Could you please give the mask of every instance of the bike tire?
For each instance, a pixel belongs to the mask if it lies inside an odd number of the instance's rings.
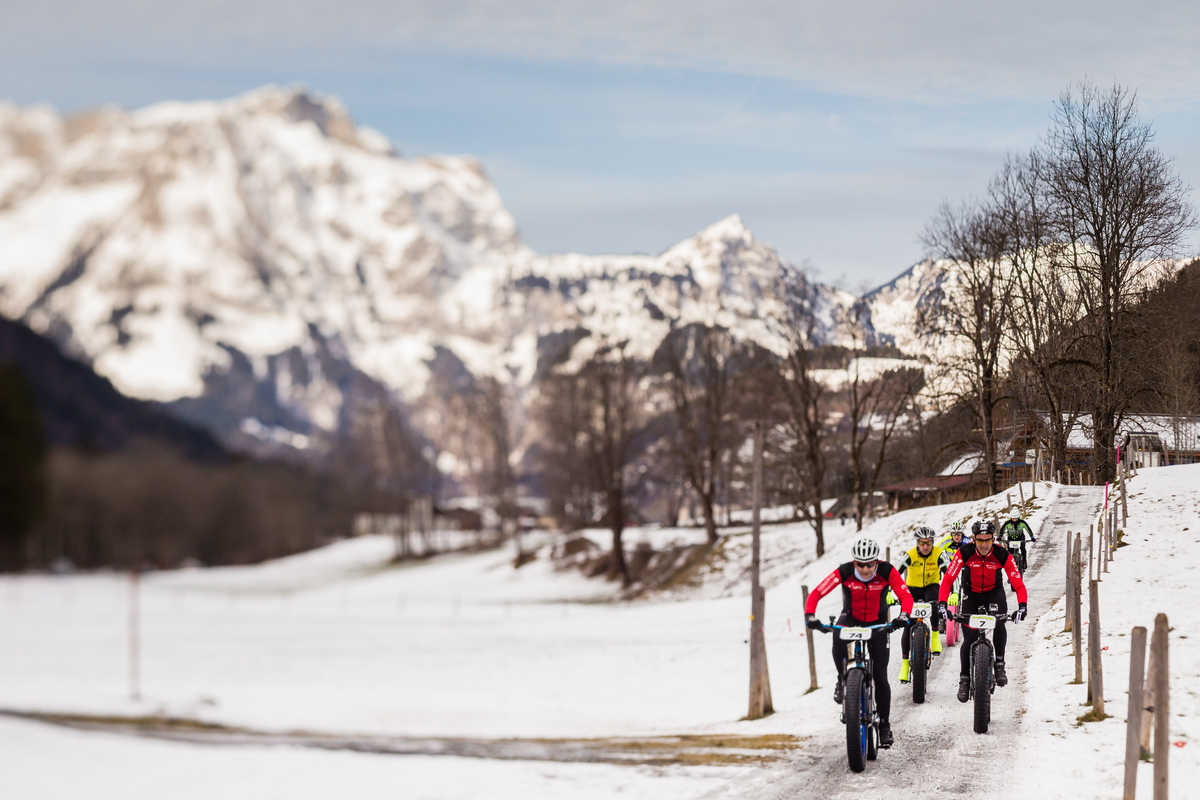
[[[992,668],[992,653],[991,648],[981,644],[975,646],[972,661],[972,684],[974,699],[974,730],[978,735],[987,733],[990,720],[990,704],[991,692],[990,679]]]
[[[879,747],[879,733],[876,725],[873,724],[868,727],[867,736],[867,742],[866,757],[868,761],[873,761],[877,759]]]
[[[867,733],[862,719],[864,694],[863,687],[864,674],[858,669],[847,670],[845,681],[843,710],[846,727],[847,753],[850,769],[854,772],[862,772],[865,768],[866,743]]]
[[[946,628],[945,643],[947,647],[953,646],[957,643],[959,636],[959,624],[952,619],[946,623]],[[957,607],[948,607],[952,614],[957,613]]]
[[[913,689],[913,699],[915,704],[921,704],[925,703],[927,670],[929,649],[929,637],[928,630],[924,624],[919,623],[912,626],[910,630],[910,678]]]

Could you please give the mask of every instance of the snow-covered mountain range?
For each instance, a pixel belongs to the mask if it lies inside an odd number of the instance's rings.
[[[23,320],[133,396],[167,402],[235,447],[322,452],[347,424],[358,397],[386,395],[402,405],[430,407],[431,379],[440,373],[468,381],[492,376],[519,399],[551,349],[561,358],[563,342],[583,353],[598,336],[626,338],[639,354],[650,355],[673,323],[716,322],[776,350],[780,345],[770,327],[797,288],[814,290],[820,323],[813,336],[826,343],[840,338],[837,322],[858,299],[846,292],[806,283],[802,274],[731,215],[657,256],[538,255],[522,243],[512,217],[477,162],[463,157],[405,158],[378,132],[356,125],[340,102],[299,89],[264,88],[224,102],[165,103],[132,112],[109,108],[66,119],[47,109],[0,104],[0,315]],[[927,261],[866,298],[876,340],[914,348],[911,326],[914,303],[940,270]]]

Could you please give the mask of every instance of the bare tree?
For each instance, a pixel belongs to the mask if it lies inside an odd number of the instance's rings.
[[[603,513],[597,510],[595,472],[590,462],[590,443],[588,435],[591,413],[587,380],[577,372],[555,372],[543,377],[539,384],[539,394],[536,412],[541,433],[537,440],[538,460],[542,469],[542,481],[555,511],[570,529],[577,529],[597,521]]]
[[[1012,284],[1011,302],[1004,337],[1009,356],[1014,397],[1027,413],[1045,412],[1044,429],[1047,450],[1058,464],[1065,464],[1067,439],[1083,409],[1081,393],[1076,389],[1078,384],[1081,305],[1065,270],[1059,267],[1068,248],[1053,238],[1049,222],[1045,164],[1036,151],[1026,156],[1009,156],[989,187],[989,207],[993,226],[1003,243]]]
[[[708,543],[717,542],[717,521],[715,513],[722,457],[735,439],[730,413],[734,404],[730,390],[732,377],[736,370],[738,346],[729,331],[719,326],[696,324],[670,331],[654,357],[665,377],[677,426],[678,453],[684,477],[701,502]]]
[[[921,374],[919,370],[891,370],[882,375],[863,375],[860,358],[865,354],[865,332],[862,318],[866,308],[861,304],[855,304],[844,324],[851,342],[845,387],[847,401],[844,422],[848,427],[850,463],[855,501],[857,531],[861,530],[866,512],[888,457],[888,447],[914,395],[920,388]]]
[[[1013,283],[1006,274],[1005,252],[1007,243],[997,226],[994,211],[984,204],[955,207],[947,203],[942,206],[922,237],[931,252],[952,262],[947,281],[936,289],[931,306],[919,310],[918,326],[923,333],[941,335],[947,342],[949,351],[943,358],[948,380],[942,390],[971,409],[977,420],[984,459],[989,494],[997,492],[995,431],[996,410],[1002,400],[1003,370],[1001,345],[1012,301]]]
[[[817,557],[824,555],[825,549],[822,511],[821,507],[827,470],[826,450],[828,437],[829,392],[814,372],[813,336],[816,326],[816,316],[814,312],[815,290],[811,283],[802,280],[791,292],[792,301],[781,331],[788,348],[778,372],[776,389],[783,418],[778,432],[783,440],[770,449],[782,455],[786,471],[795,487],[796,504],[799,516],[812,524],[815,532]]]
[[[600,343],[591,356],[577,368],[567,365],[543,379],[539,415],[544,436],[541,459],[547,473],[546,486],[573,523],[581,526],[603,520],[613,534],[610,573],[628,587],[632,577],[625,558],[622,537],[629,518],[630,502],[640,480],[633,468],[646,443],[642,434],[647,424],[646,399],[640,383],[645,369],[627,351],[628,342]]]
[[[630,481],[628,470],[635,455],[635,439],[642,425],[642,399],[639,392],[640,368],[627,352],[627,342],[602,345],[581,371],[588,396],[589,419],[586,429],[590,463],[594,472],[597,487],[605,498],[606,518],[612,534],[612,570],[626,588],[632,581],[623,548],[622,536],[627,522]]]
[[[1085,81],[1061,94],[1042,153],[1050,198],[1049,221],[1056,240],[1072,245],[1065,263],[1088,319],[1086,361],[1092,387],[1090,402],[1093,422],[1094,464],[1099,481],[1112,478],[1115,468],[1115,432],[1138,388],[1130,385],[1121,357],[1129,351],[1123,344],[1139,335],[1132,313],[1135,298],[1149,281],[1154,260],[1175,256],[1186,232],[1193,227],[1196,218],[1189,202],[1189,191],[1175,171],[1172,161],[1154,146],[1154,126],[1138,117],[1136,93],[1117,84],[1105,91]]]

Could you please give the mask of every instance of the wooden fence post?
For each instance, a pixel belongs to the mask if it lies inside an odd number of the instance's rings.
[[[1074,570],[1072,591],[1073,595],[1073,612],[1072,616],[1075,623],[1072,630],[1073,646],[1073,651],[1075,658],[1075,684],[1083,684],[1082,669],[1082,631],[1081,608],[1081,582],[1083,565],[1082,556],[1082,539],[1081,534],[1077,532],[1074,544]]]
[[[1101,563],[1103,572],[1108,573],[1109,549],[1111,533],[1109,526],[1109,515],[1107,509],[1104,512],[1102,530],[1102,545],[1100,549]]]
[[[1156,665],[1154,695],[1154,743],[1153,796],[1154,800],[1168,800],[1169,727],[1170,723],[1169,687],[1168,622],[1166,614],[1157,614],[1152,644],[1152,657]]]
[[[813,631],[806,631],[805,638],[806,636],[810,671],[810,687],[808,693],[818,690],[817,669],[815,651],[813,636]],[[806,609],[809,592],[807,585],[802,585],[802,597],[804,606]]]
[[[1065,614],[1064,633],[1072,630],[1073,620],[1072,622],[1073,602],[1072,582],[1073,574],[1072,564],[1074,553],[1074,539],[1071,531],[1067,531],[1066,538],[1066,555],[1065,564],[1066,568],[1065,583]]]
[[[1007,514],[1011,515],[1012,511],[1012,507],[1011,494],[1010,492],[1006,492],[1006,500],[1007,504],[1006,513]]]
[[[1139,626],[1133,628],[1131,635],[1131,646],[1127,722],[1123,800],[1135,800],[1137,767],[1140,760],[1140,726],[1142,718],[1146,639],[1147,632],[1145,627]]]
[[[773,712],[766,651],[764,626],[765,620],[765,590],[760,583],[761,519],[764,431],[760,420],[754,427],[754,455],[752,489],[753,501],[752,530],[751,589],[752,598],[750,644],[750,683],[748,719],[757,719]]]
[[[1098,593],[1098,580],[1092,580],[1089,585],[1089,630],[1088,643],[1089,677],[1089,695],[1093,706],[1092,713],[1099,721],[1106,717],[1104,704],[1101,653],[1100,627]]]
[[[1121,473],[1121,496],[1122,518],[1122,528],[1127,527],[1127,511],[1126,472],[1128,471],[1123,469]]]
[[[1109,538],[1109,559],[1110,563],[1113,561],[1119,544],[1117,533],[1118,529],[1117,518],[1117,511],[1115,501],[1110,511]]]
[[[1018,483],[1019,496],[1021,505],[1023,506],[1025,502],[1023,490],[1023,483]]]
[[[1143,708],[1139,736],[1141,756],[1142,760],[1149,760],[1151,755],[1154,714],[1154,693],[1157,671],[1152,639],[1145,683],[1143,693]]]
[[[1087,526],[1087,578],[1090,582],[1092,578],[1092,565],[1096,563],[1096,532],[1096,523]],[[1100,571],[1096,570],[1096,577],[1100,577]]]

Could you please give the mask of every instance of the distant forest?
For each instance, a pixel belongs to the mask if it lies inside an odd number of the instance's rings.
[[[368,478],[350,465],[330,475],[292,464],[261,462],[227,452],[210,434],[171,417],[156,404],[129,399],[85,365],[64,357],[53,344],[19,323],[0,319],[0,522],[0,569],[129,568],[165,568],[193,562],[211,565],[251,563],[308,549],[349,531],[355,509],[388,507]]]

